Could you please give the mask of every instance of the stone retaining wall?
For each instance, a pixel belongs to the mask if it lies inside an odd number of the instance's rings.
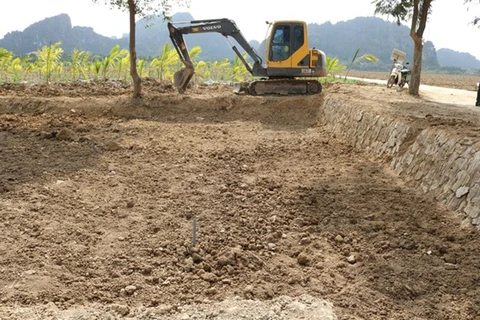
[[[375,155],[383,157],[389,160],[392,168],[403,180],[433,197],[450,209],[464,214],[466,221],[480,228],[480,142],[467,137],[459,137],[437,128],[418,129],[408,123],[370,113],[326,96],[323,107],[323,119],[325,127],[355,147]]]

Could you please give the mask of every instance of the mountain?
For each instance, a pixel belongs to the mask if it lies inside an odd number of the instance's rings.
[[[439,64],[443,66],[449,66],[461,68],[466,69],[480,69],[480,62],[475,57],[468,53],[458,52],[450,49],[446,49],[442,48],[437,51],[437,56]]]
[[[137,55],[151,57],[160,55],[165,43],[171,43],[167,27],[167,23],[161,17],[151,16],[138,21],[136,29],[137,47]],[[227,58],[233,58],[234,53],[225,38],[220,33],[200,33],[195,35],[189,34],[184,36],[185,41],[189,49],[199,45],[202,49],[200,58],[204,60],[221,60]],[[188,13],[178,13],[173,16],[173,21],[191,21],[195,19]]]
[[[333,24],[329,22],[322,24],[309,24],[309,39],[311,45],[321,49],[329,56],[338,58],[341,61],[348,63],[353,59],[355,52],[359,49],[358,57],[366,53],[372,54],[379,58],[380,62],[375,64],[368,62],[364,62],[363,65],[370,68],[378,67],[381,71],[385,69],[385,64],[389,65],[393,62],[390,59],[393,49],[398,49],[406,53],[406,61],[412,62],[414,45],[410,37],[410,31],[408,27],[404,26],[399,26],[395,23],[386,21],[376,17],[359,17],[354,19]],[[434,45],[430,42],[424,43],[423,60],[424,66],[429,66],[434,67],[438,65]],[[355,67],[362,66],[359,62]]]
[[[333,24],[329,22],[321,24],[308,24],[309,40],[310,47],[316,47],[325,52],[328,57],[335,57],[345,64],[349,64],[358,49],[358,56],[367,53],[375,55],[380,61],[376,63],[365,61],[359,61],[354,64],[356,69],[384,70],[389,68],[391,64],[390,56],[394,48],[407,53],[406,60],[412,62],[413,54],[413,43],[410,37],[410,31],[408,27],[404,26],[375,17],[359,17],[354,19]],[[70,54],[74,48],[95,54],[107,55],[114,46],[118,44],[124,49],[128,49],[128,35],[118,39],[105,37],[96,33],[89,27],[72,27],[71,21],[68,15],[62,14],[57,16],[45,19],[33,24],[21,32],[15,31],[7,34],[0,42],[0,47],[12,51],[18,55],[25,55],[42,47],[60,41],[65,53]],[[137,23],[136,48],[138,57],[152,57],[160,55],[165,43],[171,43],[165,21],[161,18],[153,16],[141,19]],[[436,50],[432,42],[428,41],[424,43],[423,56],[423,67],[427,69],[442,66],[456,66],[467,69],[479,69],[480,62],[468,53],[462,53],[447,49]],[[202,49],[199,59],[214,61],[212,60],[232,59],[235,55],[229,44],[224,37],[217,33],[204,33],[184,36],[189,49],[199,45]],[[173,16],[173,21],[187,21],[194,20],[190,13],[178,13]],[[260,53],[266,44],[251,40],[250,45]]]
[[[16,31],[6,34],[4,38],[0,40],[0,46],[13,52],[18,55],[25,55],[35,51],[44,46],[48,46],[59,41],[62,43],[60,47],[69,55],[75,48],[98,54],[108,54],[115,45],[119,44],[123,47],[128,47],[128,38],[124,38],[116,40],[95,33],[91,27],[72,27],[70,17],[66,14],[61,14],[56,16],[42,20],[29,26],[22,32]]]

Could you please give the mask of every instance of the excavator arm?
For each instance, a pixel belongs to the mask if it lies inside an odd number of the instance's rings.
[[[184,34],[205,33],[214,32],[222,34],[229,40],[228,37],[235,39],[238,44],[243,48],[253,61],[253,65],[249,64],[235,45],[231,45],[233,50],[251,74],[255,76],[259,76],[266,75],[266,71],[262,64],[262,59],[249,44],[236,25],[234,21],[225,18],[223,19],[199,20],[175,23],[175,25],[185,24],[177,27],[172,23],[168,23],[169,36],[185,68],[175,73],[174,78],[174,83],[177,88],[179,93],[183,94],[194,73],[194,66],[188,51],[184,38]]]

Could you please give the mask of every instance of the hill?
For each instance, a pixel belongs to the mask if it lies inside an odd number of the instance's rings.
[[[437,50],[437,56],[439,64],[443,66],[448,66],[461,68],[466,69],[480,69],[480,62],[473,56],[467,53],[459,52],[449,49],[442,48],[442,49]]]
[[[391,65],[390,56],[394,47],[407,53],[407,61],[411,61],[413,54],[413,43],[410,37],[408,27],[395,24],[376,17],[359,17],[354,19],[333,24],[329,22],[321,24],[308,24],[310,46],[320,48],[330,57],[336,57],[343,63],[349,63],[358,49],[360,54],[369,53],[378,57],[380,61],[374,64],[369,62],[357,63],[355,69],[384,70]],[[57,16],[45,19],[31,25],[23,31],[15,31],[7,34],[0,42],[0,46],[19,55],[25,55],[42,47],[60,41],[66,54],[70,54],[75,49],[88,51],[94,54],[106,55],[117,44],[126,49],[128,48],[128,36],[118,39],[109,38],[98,34],[90,27],[72,27],[71,20],[67,14],[62,14]],[[160,55],[164,44],[170,42],[165,21],[161,18],[152,16],[137,21],[137,56],[142,57],[152,57]],[[447,49],[436,50],[433,42],[427,41],[424,45],[424,55],[423,60],[425,68],[436,68],[440,66],[453,66],[468,69],[479,69],[480,62],[471,55]],[[189,47],[202,46],[201,60],[211,60],[232,59],[235,55],[227,41],[217,32],[184,36]],[[178,13],[173,16],[173,21],[184,21],[195,20],[190,13]],[[255,40],[249,44],[260,52],[264,44],[260,44]]]
[[[83,50],[98,54],[108,54],[114,45],[119,44],[123,47],[128,47],[128,39],[124,38],[116,40],[95,33],[91,27],[72,27],[71,18],[66,14],[61,14],[32,24],[23,31],[16,31],[6,34],[4,38],[0,40],[0,46],[13,52],[18,55],[25,55],[35,51],[44,46],[48,46],[59,41],[63,44],[61,46],[68,55],[75,49]]]

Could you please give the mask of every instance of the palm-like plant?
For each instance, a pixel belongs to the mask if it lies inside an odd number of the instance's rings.
[[[144,77],[145,75],[145,59],[139,59],[137,62],[137,67],[138,73],[140,77]]]
[[[120,59],[119,60],[116,67],[117,67],[118,77],[121,81],[126,82],[126,81],[128,74],[130,59],[130,55],[129,52],[126,56]]]
[[[243,81],[248,77],[249,73],[246,68],[244,64],[238,56],[235,56],[232,67],[232,72],[233,80],[236,81]],[[244,53],[243,55],[244,61],[246,58],[248,53]]]
[[[214,61],[211,65],[211,75],[213,79],[219,80],[221,81],[228,80],[228,75],[232,72],[229,72],[231,66],[229,61],[226,57],[225,59],[218,61]]]
[[[11,52],[3,48],[0,48],[0,80],[3,78],[5,82],[8,82],[8,74],[7,70],[10,64],[13,57],[13,52]]]
[[[362,56],[358,57],[357,58],[360,48],[357,48],[357,49],[347,69],[347,71],[344,79],[346,80],[348,76],[349,72],[351,68],[354,63],[363,60],[367,60],[373,62],[377,62],[379,59],[375,56],[371,54],[363,54]]]
[[[91,73],[92,72],[94,76],[94,80],[97,81],[98,81],[100,74],[100,73],[102,69],[102,62],[97,60],[95,61],[89,65],[89,69]]]
[[[115,66],[117,62],[128,54],[128,51],[124,49],[120,50],[120,46],[116,44],[111,50],[108,56],[103,59],[101,71],[103,79],[107,80],[107,75],[108,71],[110,68]]]
[[[178,64],[179,60],[177,52],[173,49],[169,43],[165,43],[163,47],[161,55],[157,58],[154,58],[150,64],[150,69],[155,72],[157,78],[162,81],[167,70],[173,65]]]
[[[341,65],[337,57],[334,58],[328,57],[326,59],[327,76],[326,79],[328,81],[330,76],[333,82],[334,79],[335,81],[336,74],[346,69],[346,66],[342,64]]]
[[[41,74],[45,75],[45,79],[47,83],[49,82],[55,69],[59,67],[60,63],[61,54],[63,53],[63,49],[59,47],[62,42],[57,42],[49,46],[45,46],[41,48],[41,49],[37,51],[38,60],[38,64],[40,69]]]
[[[83,74],[82,75],[86,81],[90,81],[89,80],[87,72],[87,64],[89,57],[89,53],[85,51],[80,51],[76,49],[74,49],[72,53],[72,57],[71,61],[72,65],[72,81],[76,81],[78,78],[79,74]]]
[[[210,78],[211,74],[210,68],[209,67],[209,63],[208,63],[204,61],[198,61],[195,67],[195,76],[196,80],[200,82],[204,82],[208,80]]]

